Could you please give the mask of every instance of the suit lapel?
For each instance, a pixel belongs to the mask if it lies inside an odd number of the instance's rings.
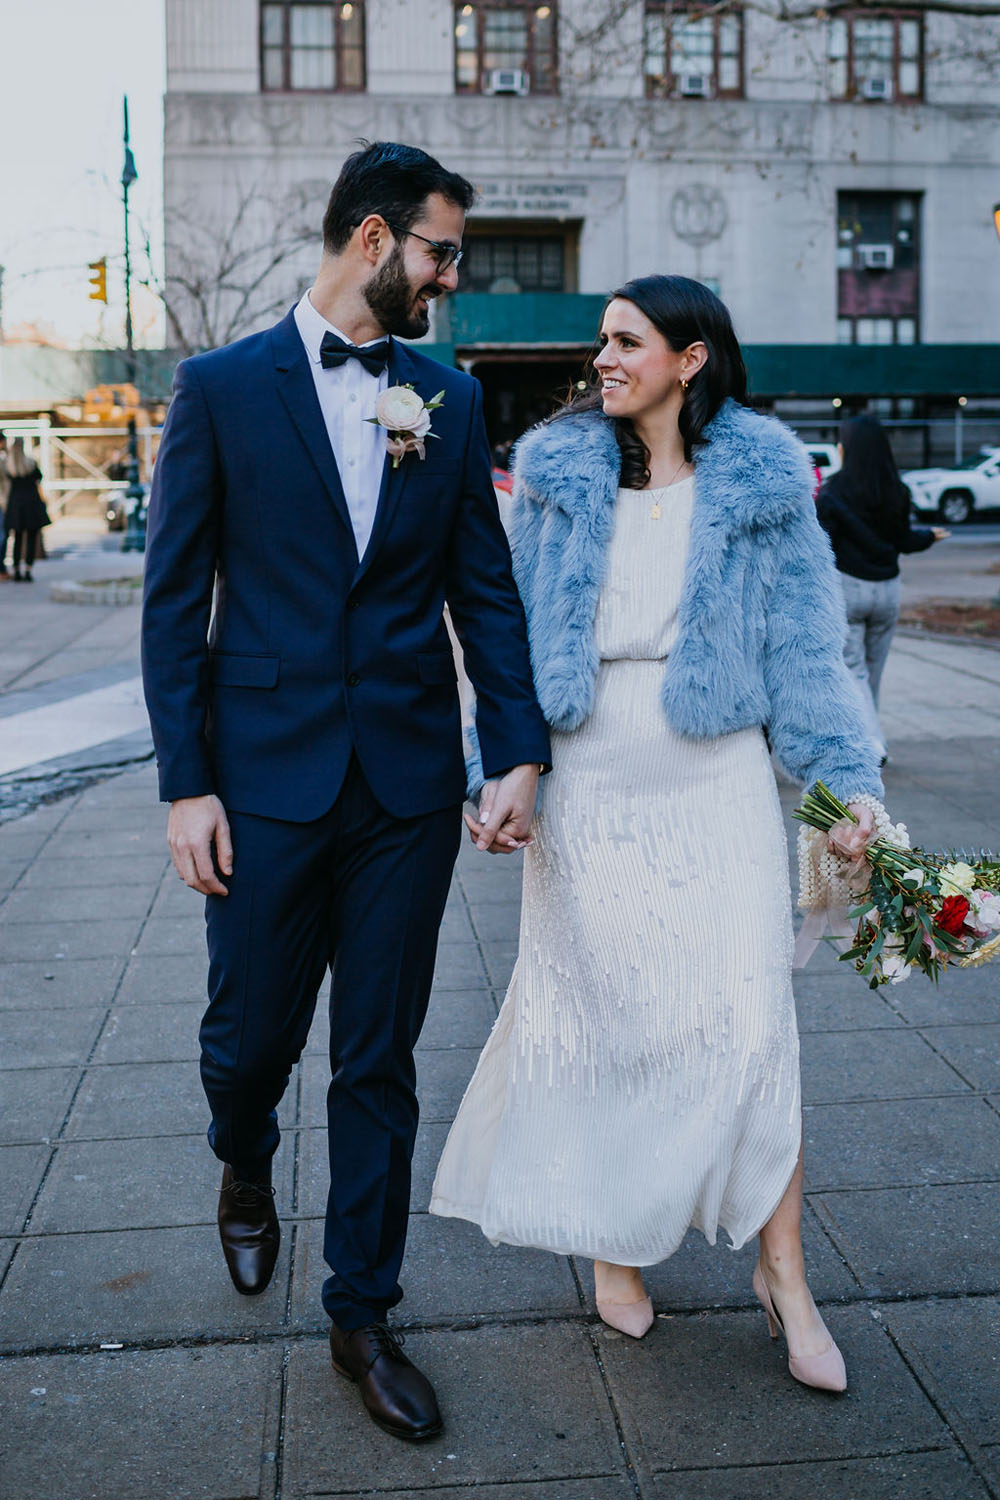
[[[371,536],[358,570],[355,582],[365,575],[387,534],[407,480],[411,465],[420,459],[408,453],[394,470],[388,454],[384,460],[379,497]],[[393,339],[391,343],[388,369],[389,385],[412,383],[425,400],[435,393],[421,390],[418,372],[406,346]]]
[[[317,396],[312,371],[292,312],[271,330],[278,393],[333,504],[354,543],[354,532],[338,468]]]

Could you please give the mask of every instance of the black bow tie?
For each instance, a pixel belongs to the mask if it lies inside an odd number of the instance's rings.
[[[356,358],[371,375],[378,376],[383,372],[387,365],[390,347],[388,339],[362,348],[350,344],[331,332],[326,332],[323,336],[320,347],[320,361],[323,369],[336,368],[345,364],[348,358]]]

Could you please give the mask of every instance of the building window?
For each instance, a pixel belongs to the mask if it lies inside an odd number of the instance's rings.
[[[459,269],[459,291],[504,293],[533,292],[563,292],[575,288],[574,259],[575,236],[541,229],[499,228],[480,231],[471,227],[464,241],[464,254]]]
[[[913,344],[918,342],[920,293],[919,218],[919,197],[913,194],[862,192],[839,193],[838,198],[837,258],[838,291],[837,339],[839,343],[876,344]]]
[[[555,4],[538,4],[531,0],[515,0],[506,4],[496,4],[489,0],[470,0],[455,6],[455,85],[458,92],[497,92],[551,94],[557,92],[557,8]]]
[[[829,78],[831,97],[844,99],[921,99],[923,90],[923,19],[918,13],[851,14],[832,18],[828,24]]]
[[[260,11],[262,88],[267,91],[327,92],[332,91],[362,91],[365,86],[364,0],[339,0],[336,4],[322,0],[263,0]]]
[[[693,5],[675,4],[668,0],[645,0],[645,88],[647,97],[682,95],[738,98],[743,95],[743,16],[737,8],[722,12]]]

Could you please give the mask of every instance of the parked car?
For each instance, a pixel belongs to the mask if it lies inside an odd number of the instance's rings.
[[[949,525],[959,525],[967,521],[974,511],[1000,507],[1000,449],[992,448],[978,453],[964,462],[951,468],[916,469],[905,471],[901,477],[910,488],[913,507],[920,512],[935,512]]]

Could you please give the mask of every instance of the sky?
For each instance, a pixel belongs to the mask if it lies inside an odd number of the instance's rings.
[[[162,99],[164,84],[163,0],[24,0],[4,7],[2,46],[4,64],[0,95],[0,263],[4,267],[2,322],[5,333],[15,334],[18,325],[37,324],[51,341],[76,346],[124,343],[122,163],[122,97],[128,93],[132,147],[140,179],[131,187],[133,274],[146,275],[142,243],[148,230],[159,262],[162,239]],[[163,343],[157,303],[142,288],[132,290],[137,343]],[[109,306],[89,300],[88,263],[106,254],[108,260]]]

